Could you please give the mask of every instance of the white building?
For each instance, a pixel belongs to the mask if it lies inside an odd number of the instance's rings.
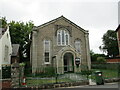
[[[9,31],[9,27],[5,28],[0,28],[0,70],[2,65],[7,65],[11,63],[11,59],[12,49],[11,40]]]

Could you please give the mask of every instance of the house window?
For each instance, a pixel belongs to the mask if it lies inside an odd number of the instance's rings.
[[[57,39],[58,43],[59,46],[61,43],[61,34],[59,30],[57,37],[58,41]]]
[[[45,64],[50,64],[50,40],[44,40],[44,60]]]
[[[57,31],[57,44],[60,45],[69,45],[69,32],[65,29],[61,29]]]
[[[4,61],[8,61],[9,57],[9,51],[8,53],[9,49],[9,48],[6,44],[5,46],[5,50]]]
[[[45,52],[45,62],[49,62],[49,52]]]
[[[79,52],[81,52],[81,45],[80,40],[75,40],[75,49]]]
[[[65,38],[66,40],[66,45],[70,44],[69,43],[69,34],[67,33]]]

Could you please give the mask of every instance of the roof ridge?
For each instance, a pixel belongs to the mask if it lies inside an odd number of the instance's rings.
[[[63,18],[63,19],[72,25],[76,26],[78,28],[82,29],[83,32],[86,32],[86,30],[85,30],[73,22],[62,15],[60,17],[56,18],[45,23],[38,26],[34,26],[37,28],[43,27],[58,20],[59,19]]]
[[[53,19],[49,21],[38,26],[36,27],[40,27],[50,22],[52,22],[62,17],[64,17],[62,14],[60,17]]]

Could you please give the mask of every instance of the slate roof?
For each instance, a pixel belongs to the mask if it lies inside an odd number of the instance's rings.
[[[12,56],[17,56],[17,53],[18,55],[20,45],[18,44],[12,44]]]
[[[120,28],[120,24],[119,24],[116,30],[116,33]]]

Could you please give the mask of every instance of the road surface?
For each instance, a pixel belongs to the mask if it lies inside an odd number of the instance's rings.
[[[90,85],[78,86],[68,87],[64,88],[64,87],[53,89],[46,89],[49,90],[102,90],[106,89],[104,90],[120,90],[119,86],[120,87],[120,85],[117,84],[119,83],[106,83],[103,85],[94,85],[88,86]],[[103,88],[104,88],[104,89],[103,89]]]

